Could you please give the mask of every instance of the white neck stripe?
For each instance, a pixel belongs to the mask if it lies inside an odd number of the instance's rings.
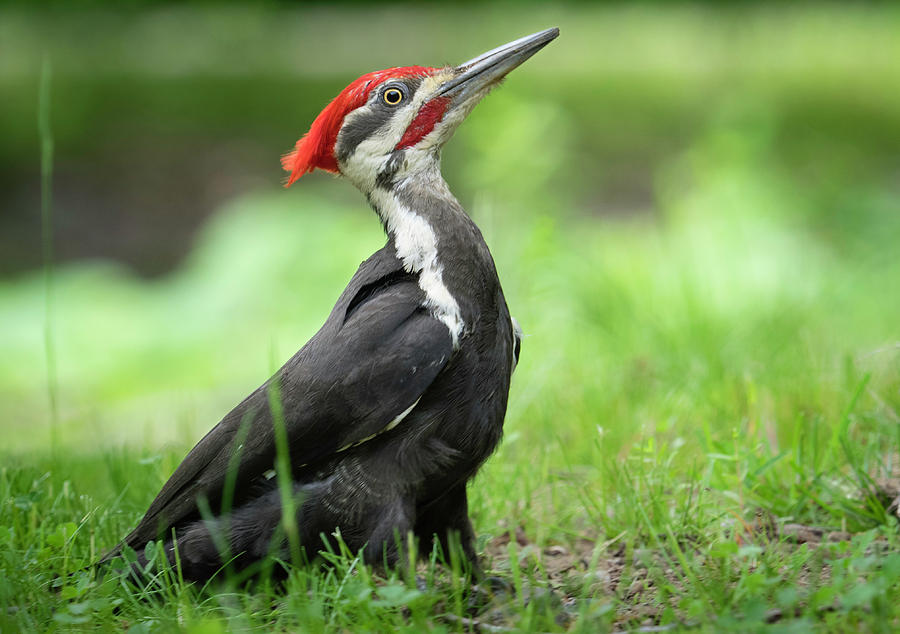
[[[434,229],[427,220],[406,207],[389,191],[375,188],[370,195],[384,222],[389,233],[393,237],[397,256],[401,261],[405,270],[410,273],[418,273],[420,287],[426,295],[425,304],[435,318],[443,322],[449,329],[454,349],[458,349],[459,339],[465,327],[458,304],[444,283],[442,276],[442,266],[438,258],[437,239]]]

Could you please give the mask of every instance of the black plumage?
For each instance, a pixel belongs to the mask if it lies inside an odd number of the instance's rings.
[[[501,56],[495,50],[456,69],[436,69],[409,82],[408,96],[431,90],[413,110],[386,116],[384,103],[377,103],[378,117],[366,114],[379,93],[371,87],[367,105],[357,107],[346,139],[338,129],[334,161],[364,192],[386,227],[388,243],[360,265],[320,331],[268,381],[227,414],[190,452],[159,493],[136,528],[104,560],[112,559],[124,544],[140,552],[148,541],[162,539],[171,562],[176,544],[182,572],[187,579],[209,579],[230,555],[240,569],[272,553],[287,557],[287,544],[281,529],[281,496],[271,472],[276,462],[276,425],[283,422],[288,442],[291,481],[300,543],[310,558],[337,529],[351,551],[363,550],[366,562],[394,564],[401,555],[395,537],[411,532],[427,546],[435,536],[446,550],[450,534],[456,534],[468,560],[477,568],[473,529],[468,516],[466,484],[500,441],[512,372],[521,342],[509,313],[491,255],[480,232],[446,188],[439,174],[439,148],[460,120],[437,121],[422,135],[423,143],[436,138],[435,150],[416,155],[417,146],[402,146],[389,135],[407,132],[420,104],[441,94],[441,107],[470,109],[503,75],[556,36],[552,30],[512,43]],[[370,161],[371,145],[383,139],[384,152]],[[214,518],[204,520],[200,511],[207,505]],[[468,73],[476,79],[465,83],[458,79]],[[365,174],[370,165],[380,176]],[[493,64],[484,72],[485,58]]]

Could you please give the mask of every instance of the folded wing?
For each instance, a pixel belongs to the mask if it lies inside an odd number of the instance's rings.
[[[136,528],[122,542],[136,549],[161,536],[167,536],[170,528],[198,515],[197,498],[205,498],[214,512],[218,510],[230,464],[238,464],[235,497],[239,498],[243,488],[273,468],[276,451],[271,398],[279,398],[288,437],[292,469],[295,473],[305,465],[317,463],[392,426],[415,405],[447,363],[453,351],[449,330],[422,306],[422,292],[413,278],[399,277],[361,288],[347,303],[339,305],[321,330],[293,357],[275,375],[230,412],[191,451],[164,486]],[[118,548],[108,554],[104,560],[116,555]],[[242,447],[235,445],[243,437]]]

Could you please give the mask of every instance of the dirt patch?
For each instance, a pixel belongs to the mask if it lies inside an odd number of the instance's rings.
[[[672,538],[662,535],[652,543],[661,546],[626,546],[622,535],[610,540],[579,538],[568,544],[553,544],[540,548],[521,527],[490,540],[485,547],[487,567],[507,578],[512,566],[511,556],[516,555],[523,577],[545,586],[561,609],[560,626],[573,621],[586,600],[614,604],[613,628],[636,628],[621,631],[664,631],[669,627],[660,625],[664,611],[674,612],[680,622],[673,627],[689,626],[693,623],[677,604],[686,594],[694,576],[707,574],[705,566],[720,566],[739,561],[737,555],[711,558],[707,549],[690,536],[678,540],[678,548],[692,563],[691,570],[682,569],[676,556],[666,546]],[[810,551],[809,559],[798,568],[782,570],[782,574],[790,574],[797,589],[812,589],[830,582],[832,557],[844,557],[826,546],[851,540],[855,535],[845,531],[782,521],[761,511],[751,522],[735,521],[725,535],[725,541],[732,541],[738,548],[751,546],[760,548],[760,555],[775,550],[786,560],[802,547]],[[470,625],[477,629],[479,622],[502,627],[512,623],[502,617],[495,605],[476,615]],[[794,612],[777,609],[766,612],[765,621],[774,622],[788,617]],[[877,537],[869,548],[873,553],[884,547],[883,539]],[[534,589],[523,588],[526,602],[536,595]],[[822,611],[835,610],[836,606],[823,606]],[[756,564],[750,564],[750,572],[755,569]]]

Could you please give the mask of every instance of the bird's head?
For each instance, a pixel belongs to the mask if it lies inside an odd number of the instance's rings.
[[[343,174],[366,193],[380,183],[389,182],[420,169],[428,169],[438,164],[441,148],[472,109],[509,72],[558,36],[558,29],[553,28],[520,39],[487,52],[456,67],[437,68],[416,66],[395,68],[369,73],[352,82],[316,117],[309,130],[282,159],[282,165],[290,174],[287,181],[288,186],[307,173],[320,169]]]

